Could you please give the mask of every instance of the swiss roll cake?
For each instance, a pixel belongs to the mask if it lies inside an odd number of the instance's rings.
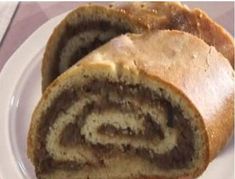
[[[188,177],[195,178],[201,175],[206,168],[222,149],[228,141],[233,131],[233,91],[234,72],[228,60],[212,46],[210,46],[202,40],[186,32],[171,30],[161,30],[140,34],[128,34],[119,36],[93,51],[84,57],[77,63],[63,73],[51,83],[45,91],[33,113],[28,138],[28,155],[34,165],[37,178],[53,179],[106,178],[177,178]]]

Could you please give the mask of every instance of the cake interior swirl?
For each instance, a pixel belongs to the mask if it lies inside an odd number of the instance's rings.
[[[189,119],[184,117],[180,108],[174,107],[163,97],[149,89],[136,85],[127,85],[123,83],[115,83],[107,81],[101,81],[95,80],[79,89],[73,90],[74,87],[65,91],[59,96],[58,96],[42,118],[47,119],[40,125],[40,143],[45,147],[38,151],[39,171],[43,172],[59,168],[63,168],[71,170],[76,170],[87,165],[94,167],[100,167],[105,166],[111,156],[120,155],[125,157],[125,155],[146,160],[151,165],[155,165],[165,170],[169,169],[186,168],[190,166],[195,154],[195,146],[194,135],[190,125]],[[68,154],[72,161],[62,161],[67,158]],[[75,149],[77,154],[72,154]]]
[[[126,22],[120,22],[118,18],[116,23],[116,21],[110,22],[112,21],[104,19],[92,20],[85,20],[75,25],[70,25],[66,26],[65,32],[62,36],[58,44],[57,50],[57,54],[55,56],[56,59],[60,59],[58,65],[59,72],[55,72],[57,76],[62,73],[71,66],[77,62],[77,59],[80,59],[86,55],[93,50],[102,45],[114,37],[129,32],[138,32],[134,29]]]

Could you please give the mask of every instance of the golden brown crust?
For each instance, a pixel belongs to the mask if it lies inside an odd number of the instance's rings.
[[[228,140],[233,128],[233,97],[234,93],[233,89],[234,73],[232,67],[226,59],[212,47],[208,46],[205,42],[190,34],[178,31],[169,31],[166,30],[153,32],[142,35],[129,35],[116,38],[91,53],[78,63],[54,81],[46,90],[33,116],[30,130],[28,143],[29,157],[34,160],[33,151],[36,150],[35,141],[37,133],[37,126],[40,121],[37,116],[43,103],[47,100],[48,94],[52,95],[51,91],[60,88],[60,83],[64,84],[69,79],[77,74],[80,69],[87,69],[97,71],[101,70],[105,71],[107,65],[113,66],[118,69],[119,65],[130,71],[144,77],[143,78],[146,84],[150,80],[160,82],[173,91],[177,95],[182,97],[187,102],[186,106],[199,116],[200,129],[208,142],[205,144],[207,149],[203,155],[204,163],[191,175],[195,177],[201,174],[203,170],[207,167],[208,162],[215,157]]]
[[[195,34],[202,39],[208,44],[215,47],[216,48],[218,52],[222,53],[230,62],[230,63],[234,68],[234,40],[232,36],[221,26],[212,20],[209,16],[199,9],[195,9],[192,11],[199,27],[198,26],[199,32],[198,34]]]
[[[155,23],[151,25],[151,29],[159,28],[160,29],[166,29],[179,30],[183,31],[188,32],[202,39],[208,44],[214,47],[228,59],[234,67],[234,40],[230,34],[221,26],[210,18],[206,13],[201,10],[196,8],[191,10],[187,6],[180,3],[170,2],[158,2],[156,3],[146,3],[142,4],[143,9],[144,13],[151,14],[155,14],[156,18]],[[134,15],[138,15],[138,13]]]
[[[210,18],[206,13],[201,10],[196,8],[192,10],[185,5],[178,2],[153,2],[149,3],[134,3],[127,6],[121,8],[128,13],[132,18],[137,18],[140,22],[145,23],[145,25],[149,26],[149,29],[166,29],[179,30],[183,31],[188,32],[202,39],[209,45],[213,46],[229,60],[232,66],[234,66],[234,40],[232,36],[220,25]]]
[[[56,27],[49,40],[47,44],[46,50],[44,55],[42,69],[42,90],[44,90],[51,81],[56,78],[58,74],[54,75],[54,71],[53,67],[57,64],[58,66],[58,59],[55,59],[55,55],[57,46],[61,36],[65,30],[67,24],[68,24],[79,16],[78,14],[85,14],[89,11],[98,12],[105,15],[109,14],[110,19],[119,17],[125,19],[136,28],[136,32],[139,32],[151,29],[173,29],[185,31],[193,34],[202,39],[207,43],[212,46],[213,46],[227,58],[233,66],[234,64],[234,41],[230,34],[224,29],[205,14],[205,13],[198,9],[191,10],[185,6],[179,3],[169,2],[156,2],[154,3],[129,3],[122,5],[113,3],[115,4],[105,6],[97,5],[91,5],[91,4],[84,6],[78,8],[72,12]],[[75,20],[79,22],[79,19]]]

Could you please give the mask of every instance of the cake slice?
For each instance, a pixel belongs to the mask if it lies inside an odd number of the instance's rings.
[[[233,128],[233,85],[234,75],[232,67],[226,59],[212,47],[196,37],[187,33],[176,31],[163,30],[140,35],[128,34],[115,38],[92,52],[53,81],[44,93],[33,114],[28,137],[28,155],[34,165],[37,178],[49,179],[54,178],[59,179],[100,178],[104,179],[141,178],[173,178],[190,177],[194,178],[202,174],[210,162],[224,146],[231,135]]]
[[[140,21],[136,18],[132,17],[121,8],[113,5],[93,5],[89,4],[87,5],[79,7],[67,15],[60,24],[56,27],[51,36],[47,44],[43,59],[42,70],[42,89],[44,90],[58,75],[62,73],[80,59],[96,48],[105,43],[114,37],[129,32],[135,33],[139,33],[144,31],[150,28],[147,22]]]
[[[47,44],[43,59],[42,70],[42,87],[43,91],[56,77],[94,49],[107,42],[114,37],[128,32],[135,33],[140,33],[155,29],[177,29],[191,33],[202,39],[208,44],[213,46],[227,58],[233,66],[234,56],[234,45],[233,38],[220,26],[211,19],[203,12],[197,9],[191,10],[185,6],[179,3],[169,2],[155,2],[153,3],[130,3],[106,5],[91,5],[91,4],[79,7],[67,15],[59,25],[54,30]]]

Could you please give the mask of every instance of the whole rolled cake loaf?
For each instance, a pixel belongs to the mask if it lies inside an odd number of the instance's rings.
[[[37,178],[75,179],[82,178],[171,178],[190,177],[194,178],[202,174],[210,162],[226,144],[233,130],[233,85],[234,75],[232,67],[226,59],[211,46],[194,36],[184,32],[164,30],[141,35],[129,34],[115,38],[101,47],[92,52],[52,82],[43,95],[33,114],[28,137],[28,155],[35,167]]]
[[[227,58],[233,66],[234,54],[234,45],[233,38],[220,26],[211,19],[203,12],[197,9],[191,10],[185,6],[179,3],[169,2],[156,2],[154,3],[130,3],[107,5],[89,5],[81,6],[67,15],[60,24],[56,27],[49,40],[44,54],[42,68],[42,87],[43,91],[58,75],[62,73],[80,59],[96,48],[105,43],[114,37],[128,32],[137,33],[154,29],[176,29],[188,32],[193,34],[204,40],[208,44],[213,46]]]

